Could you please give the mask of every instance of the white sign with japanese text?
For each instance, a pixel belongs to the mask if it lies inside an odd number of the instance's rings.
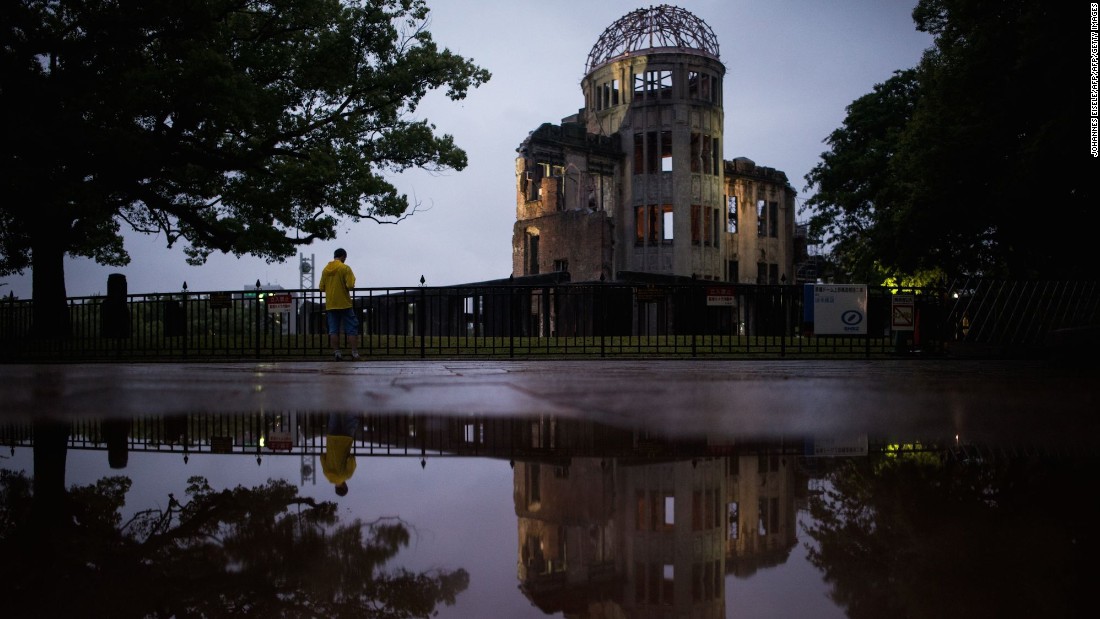
[[[894,331],[915,331],[915,296],[910,294],[896,294],[891,296],[891,329]]]
[[[819,335],[867,335],[867,286],[863,284],[848,284],[836,285],[816,284],[814,288],[814,334]]]

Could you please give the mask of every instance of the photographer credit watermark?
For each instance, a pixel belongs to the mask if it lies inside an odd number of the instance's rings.
[[[1090,6],[1090,152],[1094,158],[1100,156],[1098,149],[1098,132],[1100,132],[1100,118],[1098,118],[1098,72],[1098,43],[1100,43],[1100,26],[1098,22],[1100,18],[1100,3],[1092,2]]]

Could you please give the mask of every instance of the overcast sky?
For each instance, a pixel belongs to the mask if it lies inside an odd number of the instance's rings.
[[[487,0],[428,0],[432,13],[430,30],[439,44],[468,57],[492,72],[492,80],[456,104],[440,96],[430,97],[418,111],[467,151],[470,165],[463,171],[444,174],[405,173],[395,183],[421,204],[420,212],[396,226],[365,222],[341,225],[338,240],[303,248],[303,254],[323,266],[337,246],[346,248],[360,287],[416,287],[422,274],[429,285],[447,285],[507,277],[511,271],[511,234],[515,216],[514,150],[541,122],[557,122],[584,106],[580,86],[588,53],[604,30],[625,14],[657,3],[629,0],[558,0],[554,2]],[[824,151],[823,139],[842,123],[847,105],[898,70],[914,66],[932,38],[915,30],[910,14],[917,0],[685,0],[676,3],[707,22],[716,33],[724,66],[725,159],[743,156],[785,172],[798,193],[799,206],[806,197],[804,177]],[[257,280],[296,289],[300,282],[297,257],[280,265],[216,254],[202,267],[187,267],[180,247],[168,251],[163,237],[134,234],[126,238],[133,263],[123,268],[98,266],[87,260],[67,261],[67,293],[77,296],[105,293],[109,273],[125,273],[130,293],[176,291],[186,280],[189,291],[236,290]],[[29,272],[21,277],[0,278],[0,294],[31,297]]]

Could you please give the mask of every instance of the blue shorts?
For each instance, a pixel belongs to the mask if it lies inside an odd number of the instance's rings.
[[[361,435],[362,424],[357,414],[343,413],[329,413],[327,424],[327,434],[332,435],[349,436],[357,439]]]
[[[351,336],[358,335],[358,319],[354,308],[326,310],[328,326],[328,331],[330,335],[338,335],[342,324],[344,334]]]

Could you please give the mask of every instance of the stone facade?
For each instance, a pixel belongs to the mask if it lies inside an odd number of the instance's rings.
[[[795,243],[795,192],[782,171],[757,165],[746,157],[724,162],[727,211],[724,252],[727,265],[725,275],[728,282],[775,284],[794,283]]]
[[[620,50],[631,37],[609,39],[607,31],[590,55],[587,72],[581,83],[585,107],[558,125],[545,124],[532,132],[517,150],[517,205],[513,239],[513,276],[568,270],[573,281],[612,281],[623,271],[685,277],[703,280],[754,283],[793,282],[794,191],[782,172],[756,165],[748,159],[722,160],[725,133],[722,88],[725,71],[708,25],[680,10],[656,16],[657,29],[674,17],[681,28],[694,27],[699,48],[684,45]],[[631,13],[627,26],[634,27],[652,17],[650,12],[675,11],[673,7],[658,7]],[[621,27],[607,29],[622,37]]]

